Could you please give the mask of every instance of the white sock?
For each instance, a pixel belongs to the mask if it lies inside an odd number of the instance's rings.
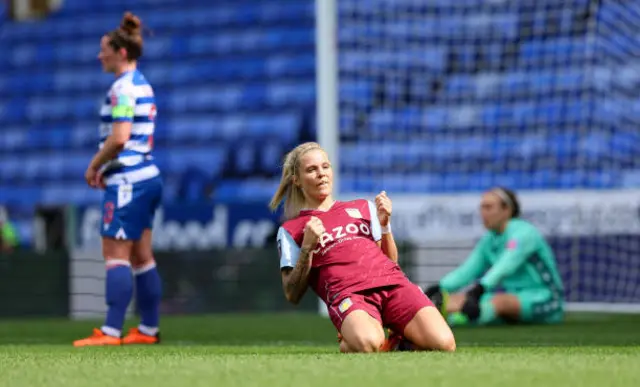
[[[102,326],[101,329],[102,332],[107,335],[114,337],[120,338],[121,336],[121,331],[117,329],[107,326]]]
[[[157,327],[149,327],[141,324],[138,326],[138,330],[142,333],[149,336],[155,336],[159,330],[159,328]]]

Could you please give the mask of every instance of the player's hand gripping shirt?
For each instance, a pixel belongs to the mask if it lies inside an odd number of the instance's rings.
[[[298,217],[286,222],[280,227],[277,237],[281,268],[294,267],[298,259],[304,235],[304,227],[312,215],[321,220],[326,230],[313,250],[312,265],[309,277],[309,285],[320,298],[328,304],[343,292],[353,292],[385,286],[405,283],[407,279],[400,267],[386,256],[376,242],[381,239],[381,229],[374,204],[363,199],[347,202],[336,202],[328,211],[312,210],[303,210]]]

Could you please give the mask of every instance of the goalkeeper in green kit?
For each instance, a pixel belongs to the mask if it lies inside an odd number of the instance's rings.
[[[494,188],[483,195],[481,203],[481,215],[485,226],[488,230],[462,265],[442,278],[438,284],[427,288],[424,292],[436,305],[452,326],[470,324],[483,325],[499,323],[557,323],[562,321],[564,313],[563,287],[552,250],[542,235],[531,223],[520,219],[520,205],[516,196],[512,191],[502,188]],[[472,284],[467,292],[458,291]]]

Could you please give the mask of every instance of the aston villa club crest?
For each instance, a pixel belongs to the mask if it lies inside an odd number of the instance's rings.
[[[347,208],[345,210],[350,217],[358,219],[362,219],[363,217],[361,213],[358,209],[354,208]]]

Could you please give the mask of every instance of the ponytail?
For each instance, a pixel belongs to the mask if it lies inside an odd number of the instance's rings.
[[[284,199],[284,211],[285,219],[289,220],[297,216],[303,208],[305,204],[305,198],[302,189],[294,183],[294,177],[298,175],[300,158],[309,151],[318,149],[322,150],[319,144],[312,142],[307,142],[296,147],[285,156],[280,183],[269,204],[270,210],[275,211]]]

